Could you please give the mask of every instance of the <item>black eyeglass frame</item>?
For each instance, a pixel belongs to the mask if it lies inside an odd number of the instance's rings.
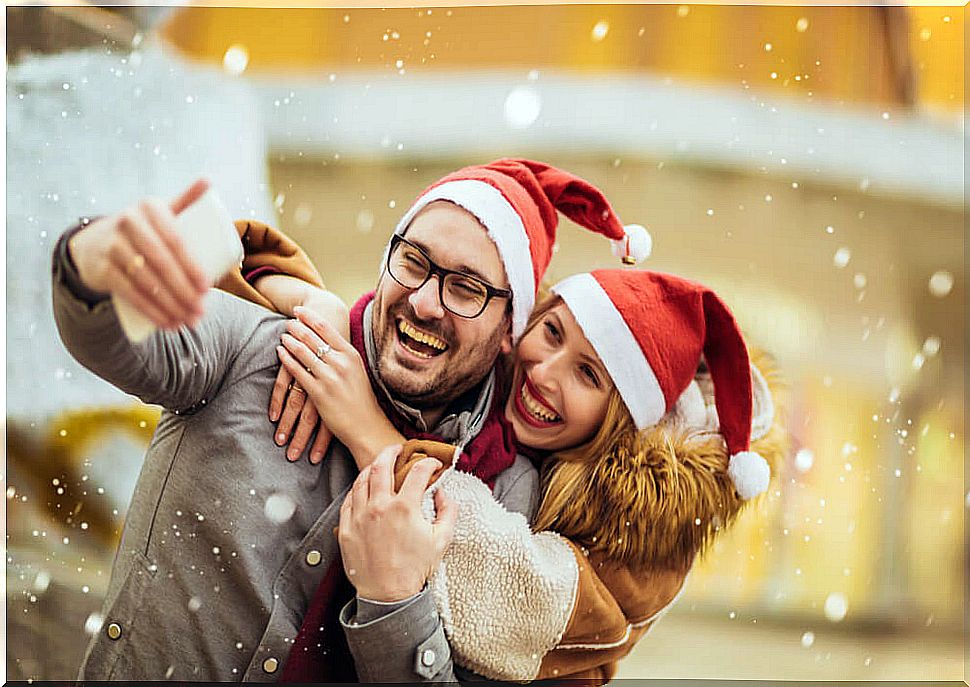
[[[392,236],[387,255],[386,268],[388,273],[394,281],[404,288],[411,290],[419,290],[434,276],[438,277],[438,291],[439,301],[444,309],[456,316],[465,319],[473,319],[479,317],[487,308],[493,298],[506,298],[511,300],[513,294],[511,290],[494,287],[483,280],[464,272],[443,268],[430,258],[425,250],[405,239],[403,235],[396,234]],[[479,311],[473,315],[464,315],[456,312],[445,304],[444,287],[445,278],[450,275],[456,275],[475,282],[485,289],[486,297]],[[409,286],[403,283],[395,276],[391,266],[391,260],[395,250],[402,242],[419,253],[428,262],[428,271],[423,281],[417,286]]]

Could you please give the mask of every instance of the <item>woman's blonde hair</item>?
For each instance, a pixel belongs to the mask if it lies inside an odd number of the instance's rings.
[[[567,504],[584,485],[583,477],[587,471],[585,464],[612,453],[621,446],[632,447],[636,440],[637,431],[630,414],[614,384],[610,392],[605,415],[599,430],[586,442],[577,446],[557,452],[543,463],[543,477],[542,498],[534,525],[535,530],[553,529],[570,537],[581,537],[584,527],[568,516]],[[541,300],[532,313],[524,331],[523,337],[531,332],[548,312],[563,302],[559,296],[550,294]]]
[[[617,563],[644,568],[687,570],[718,533],[734,521],[745,504],[736,493],[727,471],[728,454],[721,436],[678,427],[666,421],[639,431],[614,385],[602,425],[590,440],[573,448],[557,452],[542,463],[541,500],[533,527],[536,531],[553,530],[594,552],[600,552]],[[752,442],[752,448],[766,458],[774,471],[785,453],[787,435],[779,412],[768,435]],[[776,406],[779,400],[774,393],[781,386],[772,360],[760,352],[752,351],[752,360],[768,380]],[[561,299],[554,297],[541,301],[525,331],[529,332]]]

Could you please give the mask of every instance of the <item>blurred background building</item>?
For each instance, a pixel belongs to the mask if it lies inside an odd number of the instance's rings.
[[[807,679],[962,679],[966,490],[963,477],[965,367],[964,126],[965,12],[962,7],[785,7],[672,5],[564,5],[383,9],[80,7],[9,7],[7,21],[7,671],[11,679],[71,679],[97,617],[115,543],[156,410],[135,404],[73,363],[55,338],[45,274],[53,241],[79,215],[108,213],[145,194],[170,195],[199,174],[209,175],[235,213],[275,222],[304,245],[332,289],[349,302],[373,286],[383,245],[401,213],[427,184],[454,168],[507,155],[536,157],[577,172],[602,188],[624,220],[649,226],[655,247],[647,266],[708,282],[729,301],[751,340],[775,354],[788,381],[794,446],[767,499],[721,539],[692,577],[683,600],[622,665],[620,677]],[[600,241],[564,221],[549,279],[615,263]]]

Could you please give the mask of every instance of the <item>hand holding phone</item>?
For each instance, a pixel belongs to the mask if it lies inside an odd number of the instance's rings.
[[[73,236],[69,244],[69,250],[83,284],[92,290],[110,294],[124,332],[133,341],[141,341],[159,327],[169,329],[195,324],[202,315],[202,298],[210,286],[228,270],[238,266],[243,256],[243,248],[228,211],[205,180],[198,180],[169,205],[155,199],[145,199],[117,214],[99,219]]]

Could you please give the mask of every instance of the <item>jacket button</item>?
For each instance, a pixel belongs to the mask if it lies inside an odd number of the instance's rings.
[[[322,555],[320,551],[316,550],[310,550],[305,557],[306,563],[310,566],[315,566],[319,565],[322,559]]]
[[[122,627],[117,623],[113,623],[108,624],[106,631],[107,634],[110,639],[115,640],[119,639],[122,634]]]
[[[431,667],[435,663],[436,655],[433,649],[427,649],[422,652],[421,658],[421,663],[426,667]]]
[[[278,668],[278,661],[275,657],[270,657],[265,659],[262,665],[264,671],[270,674],[275,673]]]

